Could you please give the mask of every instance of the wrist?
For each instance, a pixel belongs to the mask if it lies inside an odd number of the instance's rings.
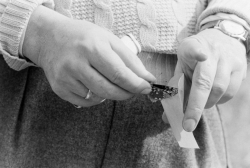
[[[228,49],[229,50],[236,48],[239,52],[240,53],[246,53],[246,48],[244,44],[240,41],[237,39],[230,36],[229,36],[221,31],[215,28],[209,28],[211,29],[206,29],[202,31],[201,31],[196,35],[201,35],[201,37],[204,37],[210,39],[209,42],[209,43],[213,44],[216,48],[214,48],[215,50],[220,49],[216,47],[217,45],[220,46],[220,44],[224,44]]]
[[[228,20],[214,20],[216,21],[209,22],[204,25],[203,25],[202,29],[204,30],[204,28],[207,29],[211,28],[216,29],[220,31],[227,36],[237,40],[237,41],[243,45],[247,53],[248,51],[249,53],[249,33],[245,28],[244,26],[239,23],[238,23],[234,21]]]
[[[52,37],[54,32],[60,24],[61,23],[68,19],[68,18],[48,8],[41,5],[35,9],[31,15],[27,28],[24,39],[23,46],[23,55],[34,63],[40,66],[39,63],[39,56],[41,55],[41,51],[44,51],[44,47],[46,47],[46,42],[48,39],[48,37]]]

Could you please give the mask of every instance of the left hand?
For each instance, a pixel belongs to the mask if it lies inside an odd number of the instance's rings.
[[[184,73],[187,79],[191,84],[191,89],[183,121],[183,128],[189,132],[193,131],[196,127],[205,108],[210,108],[216,104],[224,103],[231,99],[237,92],[243,80],[246,76],[247,69],[246,50],[245,45],[236,39],[231,37],[216,29],[207,29],[193,36],[186,38],[180,45],[177,52],[178,61],[175,73]]]

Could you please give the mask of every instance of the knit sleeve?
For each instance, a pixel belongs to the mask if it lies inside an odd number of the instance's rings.
[[[22,44],[23,35],[25,31],[30,17],[33,11],[38,5],[42,4],[48,7],[53,8],[53,0],[1,0],[0,5],[0,52],[3,56],[6,62],[12,69],[17,70],[21,70],[29,66],[35,65],[34,64],[19,56],[19,47],[21,42]]]
[[[226,18],[230,20],[232,20],[241,24],[250,32],[250,1],[248,0],[240,0],[242,1],[234,0],[202,0],[205,2],[206,8],[201,14],[198,19],[197,24],[197,25],[198,30],[202,25],[203,24],[207,22],[206,20],[212,19],[218,17]],[[250,52],[247,53],[248,60],[250,60]]]
[[[233,14],[244,20],[250,25],[250,1],[248,0],[208,0],[203,0],[205,5],[207,5],[206,8],[201,14],[198,19],[198,24],[199,26],[201,22],[208,17],[212,15],[214,15],[218,13],[222,13]]]

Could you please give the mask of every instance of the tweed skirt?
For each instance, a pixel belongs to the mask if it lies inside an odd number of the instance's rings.
[[[228,166],[228,161],[223,129],[219,111],[216,106],[210,109],[205,110],[196,130],[194,131],[194,135],[201,149],[185,149],[179,147],[171,131],[170,125],[164,123],[161,118],[163,112],[163,108],[159,102],[153,103],[144,95],[136,95],[131,99],[124,101],[119,101],[107,100],[103,103],[99,105],[87,108],[77,109],[71,104],[59,98],[52,90],[41,68],[31,67],[18,72],[9,68],[1,56],[0,59],[0,108],[0,167],[3,168],[164,168],[224,168]],[[176,56],[171,56],[160,54],[141,53],[140,57],[147,69],[153,73],[160,82],[166,82],[173,74],[174,68],[177,60]],[[165,62],[166,66],[162,66],[159,71],[152,64],[153,60]]]

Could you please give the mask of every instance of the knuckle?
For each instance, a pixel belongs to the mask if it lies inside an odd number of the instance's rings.
[[[69,83],[69,80],[68,80],[71,75],[67,69],[66,68],[67,65],[65,65],[67,64],[63,65],[59,68],[61,69],[56,70],[53,74],[53,84],[56,88],[56,86],[61,87],[59,86],[64,87],[68,87]]]
[[[190,107],[188,106],[186,110],[187,111],[189,111],[189,113],[185,115],[187,116],[184,118],[192,118],[198,121],[203,112],[204,109],[202,109],[198,107]]]
[[[212,80],[208,78],[210,77],[205,76],[207,77],[204,76],[200,76],[194,80],[195,85],[199,88],[205,90],[210,90],[212,86]]]
[[[101,53],[102,53],[106,51],[107,49],[104,44],[106,43],[107,45],[107,41],[104,40],[106,39],[101,39],[97,36],[93,36],[95,37],[92,37],[83,41],[80,46],[81,46],[83,52],[84,51],[86,53],[96,53],[94,54]],[[89,54],[91,55],[93,54]]]
[[[188,109],[193,111],[195,115],[197,114],[201,115],[203,111],[204,110],[198,107],[188,107],[190,108]]]
[[[111,81],[114,83],[119,85],[126,82],[126,78],[127,74],[125,68],[121,67],[118,68],[117,67],[113,74],[111,78]]]
[[[224,93],[225,93],[225,92],[227,89],[227,85],[225,84],[219,83],[215,83],[217,84],[214,84],[212,89],[212,93],[216,95],[220,95]]]
[[[59,70],[58,69],[55,73],[54,71],[54,77],[53,75],[54,79],[54,85],[60,85],[61,84],[63,79],[64,79],[63,72],[62,74],[63,69]]]

